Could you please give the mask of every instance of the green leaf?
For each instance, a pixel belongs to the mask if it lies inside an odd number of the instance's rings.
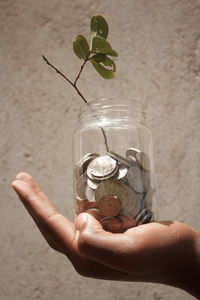
[[[118,56],[118,53],[114,50],[113,50],[111,46],[104,38],[95,36],[94,38],[93,36],[92,43],[92,47],[91,52],[94,53],[99,53],[108,55],[113,56]]]
[[[97,63],[100,63],[107,67],[110,67],[110,71],[111,69],[114,73],[116,70],[116,66],[114,61],[109,58],[104,54],[97,54],[92,57]]]
[[[79,59],[83,59],[86,60],[89,56],[90,52],[88,43],[86,39],[83,35],[77,35],[74,40],[73,43],[73,49],[75,53]]]
[[[107,79],[111,79],[115,77],[116,66],[115,65],[114,61],[109,58],[104,54],[97,54],[90,58],[90,60],[96,70],[103,78]]]
[[[108,35],[109,29],[107,22],[103,16],[99,15],[96,15],[91,18],[90,26],[90,30],[91,38],[95,37],[93,36],[98,36],[102,37],[106,39]]]

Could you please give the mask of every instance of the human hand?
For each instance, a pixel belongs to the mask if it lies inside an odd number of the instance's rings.
[[[83,213],[78,216],[74,224],[72,223],[59,213],[31,176],[26,173],[19,173],[12,185],[13,188],[17,193],[22,202],[50,246],[68,257],[79,274],[89,277],[114,280],[153,282],[166,284],[178,287],[187,291],[196,297],[200,297],[200,287],[199,283],[200,273],[200,234],[192,228],[182,223],[171,221],[155,222],[138,226],[130,229],[123,233],[115,234],[105,231],[97,220],[87,213]]]

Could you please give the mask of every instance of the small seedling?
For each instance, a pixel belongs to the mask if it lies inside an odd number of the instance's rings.
[[[116,57],[119,54],[114,50],[112,48],[108,41],[106,40],[108,36],[109,30],[108,24],[104,17],[99,15],[96,15],[91,18],[90,25],[90,48],[86,38],[82,35],[77,35],[73,42],[73,49],[78,58],[84,61],[78,74],[74,82],[70,80],[61,72],[50,63],[43,54],[43,59],[58,73],[74,87],[83,100],[87,103],[87,101],[80,92],[77,87],[77,82],[81,74],[86,63],[90,61],[96,70],[102,77],[106,79],[110,79],[114,78],[116,70],[116,66],[114,60],[109,57],[110,56]]]
[[[49,66],[50,66],[74,87],[77,92],[86,104],[89,103],[80,91],[77,86],[77,82],[87,62],[91,62],[95,69],[102,77],[106,79],[110,79],[114,78],[116,70],[116,66],[114,60],[109,57],[117,57],[118,53],[113,49],[107,39],[109,31],[109,27],[107,22],[103,16],[99,15],[96,15],[91,18],[90,25],[90,47],[87,40],[84,36],[80,34],[76,36],[73,42],[73,48],[74,52],[79,59],[84,61],[77,76],[73,82],[67,77],[59,70],[50,63],[43,54],[43,58]],[[106,135],[104,129],[100,127],[104,136],[107,151],[109,150],[108,147]]]

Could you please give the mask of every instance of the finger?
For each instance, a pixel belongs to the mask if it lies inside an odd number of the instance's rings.
[[[47,197],[41,190],[37,184],[34,180],[30,175],[23,173],[23,179],[19,176],[16,177],[21,179],[15,180],[12,184],[13,189],[16,191],[26,208],[29,212],[33,218],[37,225],[39,225],[41,230],[46,232],[59,247],[66,250],[69,255],[73,253],[74,244],[73,242],[75,237],[76,231],[74,225],[70,222],[63,216],[59,214]]]
[[[50,247],[59,252],[64,253],[64,250],[60,248],[48,233],[41,225],[39,221],[33,212],[32,210],[32,213],[29,209],[29,207],[27,207],[27,209],[31,215],[35,222],[38,228],[49,245]],[[38,185],[28,173],[22,172],[16,176],[17,181],[18,180],[24,181],[28,183],[35,191],[39,191],[41,190],[39,186]],[[22,198],[21,200],[23,200]]]
[[[60,229],[57,224],[56,228],[52,228],[52,224],[50,222],[50,231],[48,227],[48,234],[46,228],[42,224],[47,223],[46,220],[47,216],[55,211],[55,209],[48,199],[34,180],[29,174],[25,173],[21,173],[16,176],[17,179],[12,185],[27,209],[33,218],[36,224],[50,246],[56,250],[66,254],[73,264],[78,273],[85,276],[96,278],[118,280],[131,280],[131,275],[119,271],[113,270],[108,267],[91,260],[83,255],[79,252],[77,250],[76,242],[77,238],[74,239],[74,243],[72,246],[68,247],[68,251],[64,250],[64,252],[60,246],[60,238],[58,242],[57,238],[58,233],[59,231],[59,235],[63,230],[63,222]],[[41,213],[41,201],[45,202],[47,207],[45,211]],[[67,231],[65,236],[61,236],[61,239],[64,238],[65,249],[66,247],[66,241],[69,237]],[[43,203],[42,209],[44,209],[44,205]],[[52,206],[53,208],[53,212],[51,212]],[[55,239],[57,242],[54,242]],[[53,239],[51,238],[53,235]]]

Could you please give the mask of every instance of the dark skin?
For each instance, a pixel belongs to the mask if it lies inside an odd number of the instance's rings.
[[[74,224],[58,212],[33,178],[28,173],[19,173],[12,184],[12,188],[16,191],[20,199],[31,216],[42,234],[50,246],[57,251],[64,254],[71,262],[78,273],[87,277],[112,280],[129,281],[153,282],[165,284],[181,288],[200,300],[200,233],[188,225],[174,221],[169,221],[155,222],[139,226],[129,229],[123,233],[115,234],[105,231],[97,220],[89,214],[85,213],[80,214],[76,219]]]

